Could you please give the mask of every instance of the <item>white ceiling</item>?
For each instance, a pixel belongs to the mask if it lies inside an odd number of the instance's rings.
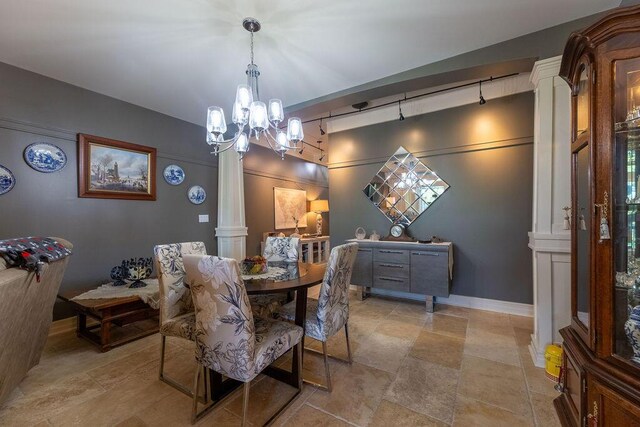
[[[620,0],[340,0],[109,0],[0,0],[0,61],[17,66],[198,124],[203,124],[206,108],[214,104],[228,108],[233,100],[236,85],[245,81],[244,71],[249,60],[249,34],[240,26],[243,17],[252,16],[262,21],[262,29],[256,36],[256,62],[261,68],[260,89],[262,98],[280,97],[285,105],[292,105],[413,68],[617,6]]]

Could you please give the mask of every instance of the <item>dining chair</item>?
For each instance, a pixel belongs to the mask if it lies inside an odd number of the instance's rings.
[[[299,258],[299,239],[290,237],[278,237],[270,236],[266,238],[264,250],[262,256],[269,262],[278,262],[297,263]],[[273,317],[274,313],[284,304],[289,300],[287,294],[279,293],[272,293],[270,294],[253,295],[249,297],[254,315],[261,317]]]
[[[185,242],[154,246],[154,256],[158,275],[159,289],[160,326],[159,330],[161,337],[161,355],[159,373],[159,379],[193,398],[194,392],[190,388],[181,384],[164,374],[165,350],[167,336],[176,337],[195,342],[195,317],[191,293],[184,283],[185,273],[183,261],[183,256],[187,254],[206,255],[206,248],[203,242]]]
[[[358,249],[358,243],[350,243],[334,247],[331,251],[323,281],[320,286],[319,296],[317,300],[309,298],[307,302],[307,311],[305,327],[306,336],[322,342],[322,353],[324,361],[326,380],[326,385],[305,381],[318,387],[331,391],[332,387],[329,367],[327,347],[327,340],[344,328],[345,332],[348,358],[345,362],[352,363],[352,356],[348,329],[349,307],[349,288],[353,267]],[[284,305],[277,314],[279,318],[291,321],[295,320],[296,303],[293,301]],[[305,348],[305,350],[318,353],[315,349]]]
[[[187,281],[191,289],[195,311],[196,360],[202,367],[243,383],[243,399],[242,426],[247,425],[250,382],[279,357],[294,347],[297,352],[298,370],[300,377],[298,391],[270,420],[283,411],[302,389],[301,352],[300,342],[303,336],[303,328],[287,322],[253,316],[245,286],[236,260],[204,255],[185,255],[184,259]],[[195,374],[192,413],[192,424],[216,406],[217,402],[212,402],[199,413],[197,395],[201,370],[199,368]]]

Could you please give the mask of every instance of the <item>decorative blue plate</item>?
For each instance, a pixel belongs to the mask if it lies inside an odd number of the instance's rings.
[[[66,155],[62,149],[55,145],[47,143],[33,143],[26,147],[24,151],[24,158],[27,164],[34,169],[40,172],[49,173],[58,171],[65,167],[67,160]]]
[[[163,175],[166,182],[171,185],[179,185],[184,181],[185,177],[185,173],[183,169],[179,166],[174,164],[171,164],[166,167],[163,172]]]
[[[1,165],[0,166],[0,195],[7,193],[14,187],[16,179],[12,172],[7,168]]]
[[[197,205],[201,204],[205,201],[206,197],[206,193],[204,189],[200,186],[199,185],[195,185],[195,186],[190,187],[188,191],[188,197],[191,202],[192,203]]]

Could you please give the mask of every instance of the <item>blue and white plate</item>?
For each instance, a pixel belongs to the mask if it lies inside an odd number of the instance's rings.
[[[11,171],[7,168],[1,165],[0,166],[0,195],[7,193],[15,186],[15,181],[16,181],[15,177]]]
[[[195,186],[190,187],[188,191],[188,197],[191,202],[192,203],[197,205],[201,204],[205,201],[206,197],[206,193],[204,189],[200,186],[199,185],[195,185]]]
[[[59,171],[66,166],[67,159],[66,155],[62,149],[55,145],[47,143],[33,143],[26,147],[24,151],[24,158],[27,164],[34,169],[41,172],[48,173]]]
[[[166,182],[171,185],[179,185],[184,181],[185,177],[185,173],[183,169],[179,166],[174,164],[171,164],[166,167],[163,172],[163,175]]]

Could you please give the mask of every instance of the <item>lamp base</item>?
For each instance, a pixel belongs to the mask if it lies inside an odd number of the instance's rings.
[[[323,221],[322,216],[320,213],[318,213],[316,219],[316,227],[317,237],[322,236],[322,225]]]

